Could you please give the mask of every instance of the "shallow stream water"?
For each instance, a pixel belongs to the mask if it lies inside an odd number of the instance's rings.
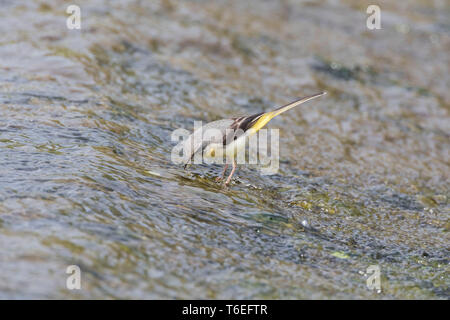
[[[381,8],[381,30],[369,30],[366,26],[368,1],[76,1],[81,9],[81,30],[66,28],[67,1],[0,0],[0,298],[87,298],[330,299],[449,299],[450,206],[449,201],[450,156],[450,8],[447,1],[378,1]],[[193,165],[187,171],[171,162],[172,132],[178,128],[192,129],[195,121],[208,121],[260,112],[322,90],[329,94],[275,119],[267,127],[280,129],[280,169],[275,175],[262,175],[257,167],[240,166],[229,189],[214,182],[222,167]],[[77,264],[82,272],[82,290],[66,289],[66,267]],[[380,267],[381,291],[367,289],[367,268],[372,265]]]

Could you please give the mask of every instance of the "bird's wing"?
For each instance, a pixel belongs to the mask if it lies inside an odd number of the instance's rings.
[[[233,122],[230,126],[228,131],[223,137],[223,142],[222,140],[223,145],[226,145],[237,139],[240,136],[246,132],[253,124],[256,121],[262,116],[266,113],[262,112],[260,113],[248,116],[244,116],[237,118],[232,118]]]

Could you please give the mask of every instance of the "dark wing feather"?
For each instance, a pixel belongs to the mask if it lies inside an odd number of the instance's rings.
[[[226,145],[237,139],[240,136],[245,133],[248,129],[252,127],[253,125],[265,112],[260,113],[248,116],[244,116],[237,118],[233,118],[234,122],[231,125],[226,135],[224,135],[223,141],[223,145]]]

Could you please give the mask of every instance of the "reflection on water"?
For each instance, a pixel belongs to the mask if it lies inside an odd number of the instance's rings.
[[[3,1],[0,17],[0,172],[0,298],[449,298],[449,164],[450,137],[448,52],[450,48],[448,6],[430,1],[410,1],[406,4],[382,3],[382,29],[371,31],[365,28],[366,6],[355,0],[336,3],[265,2],[258,5],[237,1],[111,1],[81,1],[82,30],[67,30],[64,2]],[[268,127],[281,128],[280,172],[264,177],[254,168],[240,167],[232,187],[226,190],[214,182],[220,166],[192,166],[187,172],[170,162],[171,132],[180,127],[191,129],[195,120],[211,121],[224,117],[255,113],[320,90],[329,92],[325,98],[275,119]],[[381,266],[382,294],[368,291],[364,274],[369,265]],[[67,265],[78,264],[82,271],[82,291],[69,291],[65,287]]]

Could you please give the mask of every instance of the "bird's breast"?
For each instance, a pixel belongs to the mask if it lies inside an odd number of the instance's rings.
[[[245,151],[246,139],[246,135],[242,135],[232,142],[225,146],[225,154],[227,158],[234,158],[239,152],[243,152]]]

